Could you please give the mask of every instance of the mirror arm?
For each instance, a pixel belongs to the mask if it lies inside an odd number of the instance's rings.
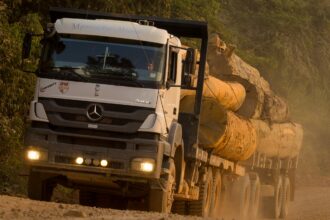
[[[22,71],[26,73],[31,73],[36,74],[36,71],[32,71],[26,70],[23,69]]]

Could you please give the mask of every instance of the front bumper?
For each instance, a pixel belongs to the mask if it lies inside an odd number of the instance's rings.
[[[95,137],[94,135],[82,134],[71,134],[66,132],[56,131],[50,128],[44,127],[32,127],[27,130],[25,141],[27,148],[32,148],[42,152],[41,160],[35,161],[27,160],[27,164],[34,170],[45,173],[50,173],[67,177],[70,181],[90,180],[92,181],[99,178],[113,181],[117,180],[130,181],[137,181],[146,182],[144,181],[159,179],[162,169],[162,163],[164,152],[168,147],[168,142],[153,139],[131,138]],[[149,173],[132,170],[131,163],[134,158],[147,158],[155,161],[155,166],[154,171]],[[105,159],[109,161],[109,166],[105,168],[92,165],[78,165],[74,163],[74,159],[79,157],[101,160]],[[111,146],[100,146],[99,140],[103,141],[100,143],[125,143],[125,147]],[[62,140],[73,139],[72,143]],[[95,147],[94,145],[90,140],[95,140]]]

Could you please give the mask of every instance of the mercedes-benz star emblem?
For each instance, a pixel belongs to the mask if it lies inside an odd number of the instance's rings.
[[[97,104],[92,104],[87,107],[87,111],[86,116],[87,114],[88,119],[95,122],[95,121],[99,121],[102,117],[103,109],[101,105]]]

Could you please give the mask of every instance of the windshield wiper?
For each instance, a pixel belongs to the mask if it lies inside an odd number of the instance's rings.
[[[86,82],[89,81],[89,80],[73,70],[81,69],[83,68],[73,67],[55,67],[51,69],[53,72],[60,73],[65,79],[74,80],[81,80]],[[57,69],[59,70],[56,70]]]
[[[113,80],[120,82],[121,85],[129,84],[133,84],[137,86],[142,87],[142,88],[145,87],[144,84],[143,84],[140,82],[136,80],[129,77],[114,77],[113,75],[111,76],[107,76],[108,79]]]
[[[95,71],[96,74],[99,75],[97,78],[102,78],[102,74],[104,76],[104,80],[108,79],[113,80],[126,84],[132,84],[136,85],[140,87],[145,87],[143,83],[139,82],[136,78],[132,73],[121,72],[117,71],[109,71],[109,68],[106,72],[100,71]]]

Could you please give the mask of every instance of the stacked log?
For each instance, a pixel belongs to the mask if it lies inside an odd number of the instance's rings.
[[[245,88],[240,84],[236,82],[228,82],[222,81],[212,76],[208,76],[204,81],[203,97],[215,98],[219,104],[221,104],[224,108],[235,111],[239,109],[243,103],[245,99],[246,94],[245,92]],[[181,99],[188,95],[195,95],[195,90],[182,90],[181,93]]]
[[[239,83],[245,88],[246,93],[246,97],[242,105],[235,113],[250,120],[257,134],[257,150],[265,154],[270,157],[278,156],[282,158],[285,157],[295,157],[299,153],[302,142],[303,132],[302,127],[298,124],[290,122],[288,106],[285,100],[277,95],[272,91],[268,82],[263,78],[258,70],[245,62],[238,56],[234,52],[234,47],[223,42],[218,35],[212,35],[209,42],[208,49],[208,61],[210,73],[216,77],[222,80]]]
[[[297,156],[300,150],[302,142],[303,136],[303,131],[301,125],[294,123],[279,123],[270,125],[266,122],[261,120],[251,120],[253,126],[256,130],[257,134],[258,146],[258,151],[270,157],[273,157],[277,156],[281,158],[292,157]]]
[[[270,157],[295,157],[299,153],[302,142],[303,131],[301,125],[290,122],[288,106],[285,100],[277,95],[272,91],[268,82],[263,78],[258,70],[245,62],[238,56],[234,52],[234,47],[228,46],[220,39],[218,35],[213,35],[209,41],[208,50],[208,68],[204,83],[202,106],[200,119],[199,144],[204,147],[225,158],[237,161],[248,159],[256,150]],[[180,111],[185,112],[191,112],[193,108],[195,97],[195,91],[191,90],[182,90],[181,94]]]
[[[202,101],[202,109],[200,117],[199,145],[206,149],[212,149],[214,153],[220,155],[225,158],[238,161],[239,160],[246,160],[252,155],[256,148],[256,132],[251,122],[242,118],[227,110],[215,99],[211,97],[204,97]],[[188,113],[191,113],[195,99],[195,95],[186,95],[181,99],[180,106],[180,111]]]
[[[238,56],[234,52],[234,47],[230,45],[227,46],[220,38],[217,34],[211,35],[208,47],[208,61],[210,72],[219,79],[241,83],[245,87],[246,93],[246,100],[237,113],[248,118],[257,119],[266,119],[273,122],[285,122],[289,121],[289,113],[287,104],[284,99],[278,96],[271,90],[268,82],[263,78],[258,70],[245,62]]]

